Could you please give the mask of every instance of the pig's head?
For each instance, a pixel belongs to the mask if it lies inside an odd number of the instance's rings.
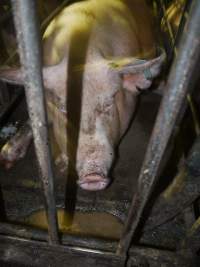
[[[94,61],[85,65],[82,77],[82,96],[80,112],[80,124],[77,144],[76,159],[76,167],[79,178],[78,183],[81,188],[88,190],[101,190],[107,187],[110,181],[109,176],[109,172],[114,158],[115,148],[128,126],[135,107],[137,96],[141,90],[149,88],[154,77],[158,75],[165,57],[164,52],[156,58],[148,60],[139,60],[135,58],[101,59],[94,63]],[[54,66],[44,68],[43,74],[45,87],[53,92],[60,98],[66,98],[66,86],[68,78],[66,72],[67,61],[65,60],[59,64]],[[8,70],[0,73],[0,75],[4,80],[18,83],[23,83],[22,75],[16,70]]]
[[[131,118],[135,109],[137,97],[141,90],[149,88],[153,79],[160,73],[161,65],[165,57],[163,53],[160,56],[151,60],[140,60],[133,58],[128,58],[108,60],[101,60],[85,67],[83,86],[83,92],[82,109],[80,130],[76,162],[76,167],[79,177],[78,183],[81,188],[88,190],[101,190],[107,187],[110,181],[109,176],[109,172],[114,158],[116,145],[119,143],[120,139],[128,127]]]

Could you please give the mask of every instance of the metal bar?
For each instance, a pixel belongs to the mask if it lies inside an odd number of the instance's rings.
[[[52,244],[58,243],[58,228],[54,193],[53,172],[51,160],[51,153],[49,143],[46,108],[43,88],[41,62],[41,50],[40,45],[39,30],[36,11],[36,4],[34,0],[17,0],[19,1],[12,0],[13,11],[18,43],[19,47],[20,57],[23,69],[25,85],[26,98],[33,132],[35,148],[40,169],[46,203],[46,210],[48,223],[49,241]]]
[[[161,225],[183,212],[186,207],[191,206],[194,201],[200,196],[200,167],[199,169],[200,163],[200,136],[195,141],[190,152],[188,157],[183,164],[177,174],[174,178],[172,183],[167,187],[157,199],[156,203],[154,205],[149,217],[147,219],[143,231],[150,231],[155,228]],[[177,184],[181,185],[181,190],[177,190]]]
[[[43,242],[34,241],[0,235],[0,254],[1,266],[28,266],[35,267],[54,266],[65,267],[80,266],[87,267],[91,266],[100,267],[124,267],[125,257],[119,257],[113,253],[102,253],[99,251],[83,249],[76,247],[77,248],[64,247],[59,245],[55,245],[51,246]]]
[[[175,38],[175,44],[174,44],[176,47],[181,36],[184,29],[184,27],[188,18],[188,14],[191,4],[193,0],[192,1],[190,0],[186,0],[183,11],[179,25],[176,35],[174,38]]]
[[[176,59],[173,64],[169,75],[165,93],[159,111],[145,157],[139,177],[136,193],[133,198],[124,230],[119,243],[117,251],[118,255],[126,254],[128,250],[139,223],[145,207],[149,199],[157,179],[158,170],[168,142],[171,135],[181,109],[182,104],[183,104],[190,89],[190,83],[193,78],[192,75],[199,60],[200,54],[200,27],[199,29],[200,21],[200,0],[195,0],[192,5],[190,15],[181,39],[180,44],[179,52]]]
[[[160,2],[163,14],[163,18],[165,22],[166,26],[167,25],[169,36],[173,46],[174,46],[175,41],[173,31],[170,23],[166,17],[166,10],[167,12],[165,4],[163,0],[160,0]]]
[[[42,33],[43,33],[50,22],[67,4],[70,4],[71,0],[66,0],[60,4],[47,18],[46,17],[42,23],[41,22],[40,28]],[[8,65],[17,54],[17,49],[15,49],[9,57],[4,63],[3,65]]]
[[[165,250],[154,249],[147,247],[138,246],[134,246],[129,250],[130,261],[137,262],[138,265],[140,259],[146,259],[147,261],[150,259],[156,262],[168,262],[169,266],[172,266],[172,262],[176,266],[188,266],[187,264],[181,265],[188,260],[182,256],[178,255],[174,252]],[[102,239],[98,238],[81,236],[77,236],[69,234],[62,234],[61,238],[62,244],[67,246],[68,248],[70,247],[79,248],[90,249],[94,252],[105,254],[105,252],[115,252],[117,245],[117,241],[107,240]],[[0,223],[0,234],[4,235],[9,236],[38,241],[47,241],[48,237],[46,230],[36,229],[31,227],[12,224],[4,223]]]
[[[86,236],[76,235],[68,233],[62,233],[60,236],[62,244],[63,245],[71,246],[80,247],[88,249],[98,250],[104,252],[115,252],[117,247],[118,242],[115,240],[110,240],[101,238]],[[0,226],[0,234],[10,236],[32,240],[44,241],[48,241],[48,234],[46,230],[35,228],[29,226],[13,224],[9,223],[2,223],[1,221]]]

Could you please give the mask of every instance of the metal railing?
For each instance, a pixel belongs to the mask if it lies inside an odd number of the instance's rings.
[[[179,51],[175,60],[173,63],[170,71],[165,89],[165,93],[161,103],[160,107],[145,157],[139,177],[136,193],[133,198],[128,217],[123,234],[118,247],[117,253],[120,254],[127,253],[129,246],[130,248],[131,241],[137,229],[144,209],[156,184],[159,167],[167,145],[179,115],[187,95],[192,89],[190,85],[191,83],[191,79],[194,79],[193,74],[194,71],[200,58],[200,30],[199,26],[200,20],[200,2],[194,0],[186,26],[187,31],[185,30],[180,40]]]
[[[44,93],[42,76],[41,55],[41,49],[40,45],[41,41],[39,37],[39,26],[36,13],[35,1],[26,1],[22,0],[18,1],[13,0],[12,2],[15,26],[16,28],[19,51],[21,64],[23,68],[25,90],[29,114],[30,119],[33,132],[35,148],[41,173],[41,178],[45,195],[46,209],[48,221],[49,239],[50,243],[58,243],[58,227],[54,192],[53,169],[51,161],[51,154],[49,142],[47,116]]]

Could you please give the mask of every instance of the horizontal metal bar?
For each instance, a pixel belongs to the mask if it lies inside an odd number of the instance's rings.
[[[130,245],[139,223],[144,210],[157,181],[158,170],[160,165],[160,163],[180,112],[182,105],[186,99],[186,94],[192,89],[191,87],[190,81],[195,78],[192,75],[196,67],[200,57],[200,10],[200,0],[195,0],[192,6],[188,21],[184,32],[180,42],[179,52],[176,59],[173,64],[169,75],[165,93],[163,98],[152,134],[147,150],[141,171],[139,177],[136,193],[133,198],[126,223],[117,251],[118,255],[126,254]]]
[[[32,0],[17,0],[19,1],[12,0],[13,11],[19,49],[20,55],[20,59],[22,64],[24,76],[26,98],[33,132],[35,148],[41,174],[41,177],[43,185],[46,202],[46,206],[50,243],[58,243],[58,232],[56,208],[54,194],[53,172],[51,160],[51,154],[49,142],[47,122],[47,118],[43,88],[42,76],[41,61],[42,57],[41,52],[39,32],[36,10],[36,2]]]
[[[106,251],[109,252],[113,252],[116,250],[117,246],[117,241],[91,237],[81,236],[69,234],[64,234],[64,233],[60,235],[61,237],[61,242],[63,245],[80,247],[88,249],[99,250],[103,251],[102,252],[102,253]],[[15,224],[5,223],[0,223],[0,234],[22,238],[35,240],[42,241],[48,241],[48,235],[47,231],[41,229],[35,228],[28,226]]]
[[[87,267],[91,266],[100,267],[124,267],[125,257],[120,257],[113,253],[102,253],[98,251],[86,250],[82,250],[79,248],[75,248],[65,247],[58,245],[54,245],[50,246],[44,242],[40,242],[31,240],[26,240],[24,239],[5,236],[0,235],[0,257],[1,263],[10,266],[26,266],[39,267],[50,266],[69,267],[80,266]]]
[[[105,259],[109,267],[110,265],[110,260],[118,261],[123,265],[125,258],[117,258],[114,252],[117,246],[117,242],[115,241],[104,240],[90,237],[79,236],[75,236],[68,234],[62,234],[62,243],[67,247],[59,249],[59,247],[56,247],[54,256],[57,255],[56,251],[59,250],[63,251],[68,258],[68,267],[70,260],[72,252],[74,255],[79,254],[87,256],[92,258],[96,255]],[[165,262],[169,266],[187,266],[189,258],[178,255],[174,252],[165,250],[154,249],[147,247],[135,246],[130,249],[129,256],[129,262],[140,267],[140,263],[144,261],[148,263],[148,261],[157,263],[158,262]],[[47,241],[48,235],[46,231],[32,228],[30,227],[4,223],[0,223],[0,241],[1,239],[1,234],[8,236],[14,236],[10,238],[6,237],[6,242],[10,241],[11,245],[16,242],[16,251],[19,243],[19,247],[24,244],[32,247],[36,247],[37,243],[34,242],[34,240],[43,241]],[[15,255],[6,260],[15,260]],[[48,246],[47,248],[42,241],[42,246],[47,250]],[[25,260],[22,256],[21,262],[25,263]],[[84,260],[82,266],[87,266],[85,261]],[[15,239],[14,235],[15,236],[23,239]],[[30,241],[23,240],[28,238]],[[53,264],[52,259],[51,260],[51,264]],[[0,245],[0,251],[2,249]]]

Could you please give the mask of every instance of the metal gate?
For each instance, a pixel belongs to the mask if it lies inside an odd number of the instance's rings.
[[[193,74],[200,57],[200,0],[186,1],[185,8],[177,35],[174,37],[170,24],[166,21],[169,34],[172,41],[168,51],[174,52],[178,40],[177,54],[173,62],[163,91],[165,91],[140,173],[138,181],[136,194],[134,194],[122,235],[119,243],[95,238],[72,236],[74,235],[59,234],[57,220],[54,187],[54,175],[52,167],[48,133],[46,110],[42,78],[41,57],[41,51],[37,17],[34,0],[12,0],[13,12],[19,48],[21,64],[24,72],[26,97],[34,138],[34,143],[40,170],[45,200],[45,204],[48,221],[48,232],[23,226],[10,224],[5,222],[0,222],[0,258],[5,262],[18,264],[26,266],[106,266],[147,266],[159,266],[155,262],[164,262],[168,266],[189,266],[190,255],[185,252],[181,254],[181,248],[175,252],[131,245],[133,239],[138,233],[138,226],[141,222],[143,213],[157,182],[160,164],[170,138],[174,131],[175,125],[180,121],[182,116],[180,112],[185,105],[186,95],[192,91],[192,82],[195,78]],[[165,13],[165,0],[154,2],[162,18]],[[195,230],[190,238],[184,241],[190,245],[199,231],[199,226],[197,221]],[[153,261],[155,265],[148,263],[149,257]],[[185,25],[185,16],[189,17]]]

